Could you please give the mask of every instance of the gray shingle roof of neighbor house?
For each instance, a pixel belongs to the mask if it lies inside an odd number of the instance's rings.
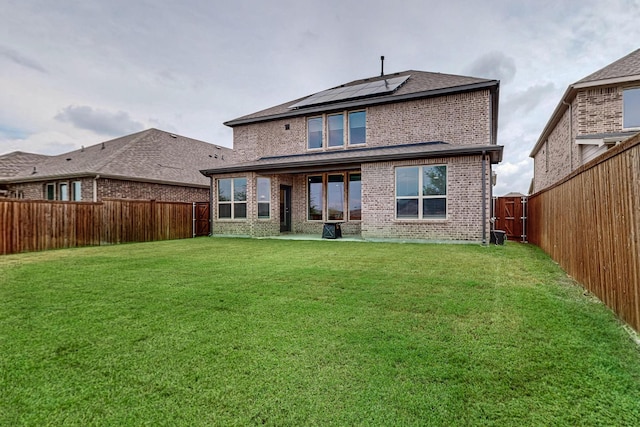
[[[338,167],[345,169],[350,167],[359,168],[362,163],[422,158],[439,158],[466,155],[480,155],[484,153],[490,156],[491,163],[499,163],[502,159],[503,147],[496,145],[454,145],[439,141],[390,146],[365,148],[356,148],[349,150],[267,157],[250,162],[226,165],[209,169],[201,170],[202,174],[208,176],[215,174],[247,171],[278,172],[291,171],[295,170],[296,172],[328,170]]]
[[[629,77],[629,76],[640,75],[640,48],[629,54],[576,82],[576,84],[613,79]]]
[[[354,81],[337,86],[333,89],[364,84],[404,76],[411,76],[394,92],[367,97],[351,98],[326,104],[295,109],[291,106],[312,96],[310,95],[228,121],[223,124],[231,127],[258,122],[305,115],[321,112],[405,101],[483,89],[490,89],[493,96],[492,108],[494,121],[493,126],[497,130],[497,122],[499,81],[490,79],[463,76],[439,73],[410,70],[402,72],[389,74]]]
[[[36,163],[45,160],[51,156],[17,151],[1,155],[0,155],[0,178],[12,177],[18,173],[22,169],[32,166]]]
[[[188,186],[208,186],[209,182],[198,170],[223,165],[230,161],[233,153],[230,148],[226,148],[152,128],[147,130],[100,143],[56,156],[46,156],[42,158],[36,158],[11,176],[0,178],[0,182],[23,182],[88,176],[148,182],[152,182]]]
[[[640,81],[640,48],[574,83],[569,85],[549,120],[529,156],[534,157],[540,149],[550,133],[562,117],[564,113],[568,108],[568,104],[575,96],[578,90],[585,88],[617,84],[627,82]]]

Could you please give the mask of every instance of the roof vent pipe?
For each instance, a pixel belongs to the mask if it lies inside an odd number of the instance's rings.
[[[385,57],[383,56],[380,57],[381,61],[381,77],[384,76],[384,61]]]

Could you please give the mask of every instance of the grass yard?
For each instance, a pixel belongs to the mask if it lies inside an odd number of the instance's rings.
[[[571,282],[538,248],[510,243],[504,246],[397,244],[330,241],[298,241],[200,238],[189,240],[53,251],[0,257],[0,425],[155,425],[320,425],[640,425],[640,350],[610,311]]]

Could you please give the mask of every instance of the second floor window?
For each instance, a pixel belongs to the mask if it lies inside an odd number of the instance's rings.
[[[311,150],[326,148],[339,148],[347,145],[352,146],[361,145],[366,143],[366,111],[350,111],[352,112],[338,113],[315,117],[311,117],[307,119],[307,148]]]
[[[623,91],[623,129],[640,128],[640,88],[633,88],[631,89],[627,89]]]

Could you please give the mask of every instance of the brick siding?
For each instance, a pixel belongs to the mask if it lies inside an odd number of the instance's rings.
[[[366,147],[374,147],[436,141],[442,141],[451,144],[490,144],[490,92],[486,90],[397,103],[366,107]],[[259,157],[308,153],[307,144],[306,117],[296,117],[238,126],[234,128],[234,160],[239,162],[255,160]],[[350,149],[347,143],[339,149]]]
[[[367,163],[361,166],[362,182],[362,221],[343,221],[342,235],[360,235],[371,240],[376,238],[482,241],[483,219],[487,233],[490,228],[491,166],[487,160],[485,178],[486,188],[484,217],[482,210],[482,156],[465,156],[452,158],[395,162]],[[491,144],[490,93],[488,89],[466,93],[366,107],[366,144],[357,147],[375,147],[435,141],[441,141],[451,144]],[[308,221],[307,216],[307,177],[316,173],[300,173],[264,175],[241,173],[214,175],[213,195],[217,195],[217,180],[222,178],[247,177],[247,219],[217,219],[217,200],[212,207],[214,221],[212,233],[218,235],[268,236],[280,234],[280,185],[289,185],[292,189],[292,220],[291,229],[293,233],[322,235],[323,221]],[[396,220],[395,215],[395,168],[400,166],[442,164],[447,165],[448,181],[447,216],[446,220]],[[239,162],[250,161],[267,156],[307,154],[307,117],[295,117],[242,125],[234,127],[234,160]],[[271,178],[271,219],[257,219],[256,179],[259,175]],[[331,149],[351,149],[345,137],[345,146]],[[334,170],[322,173],[346,173],[350,171]]]
[[[577,137],[585,135],[616,132],[623,132],[623,89],[638,86],[626,84],[620,86],[598,87],[578,90],[575,97],[571,102],[571,107],[573,114],[573,121],[569,120],[570,109],[567,109],[550,133],[546,141],[534,157],[534,192],[540,191],[567,176],[574,170],[583,164],[583,152],[590,152],[589,147],[584,147],[575,143]],[[603,147],[602,152],[607,151]],[[592,153],[589,158],[593,157]]]
[[[209,202],[209,187],[186,187],[173,185],[109,179],[97,179],[98,199],[99,201],[105,198],[118,198],[129,199],[186,202]],[[56,184],[56,189],[60,183],[67,183],[70,187],[74,181],[81,181],[82,201],[93,201],[94,178],[79,178],[68,180],[57,180],[11,184],[11,192],[20,193],[24,199],[41,200],[46,198],[46,185],[50,183]]]

